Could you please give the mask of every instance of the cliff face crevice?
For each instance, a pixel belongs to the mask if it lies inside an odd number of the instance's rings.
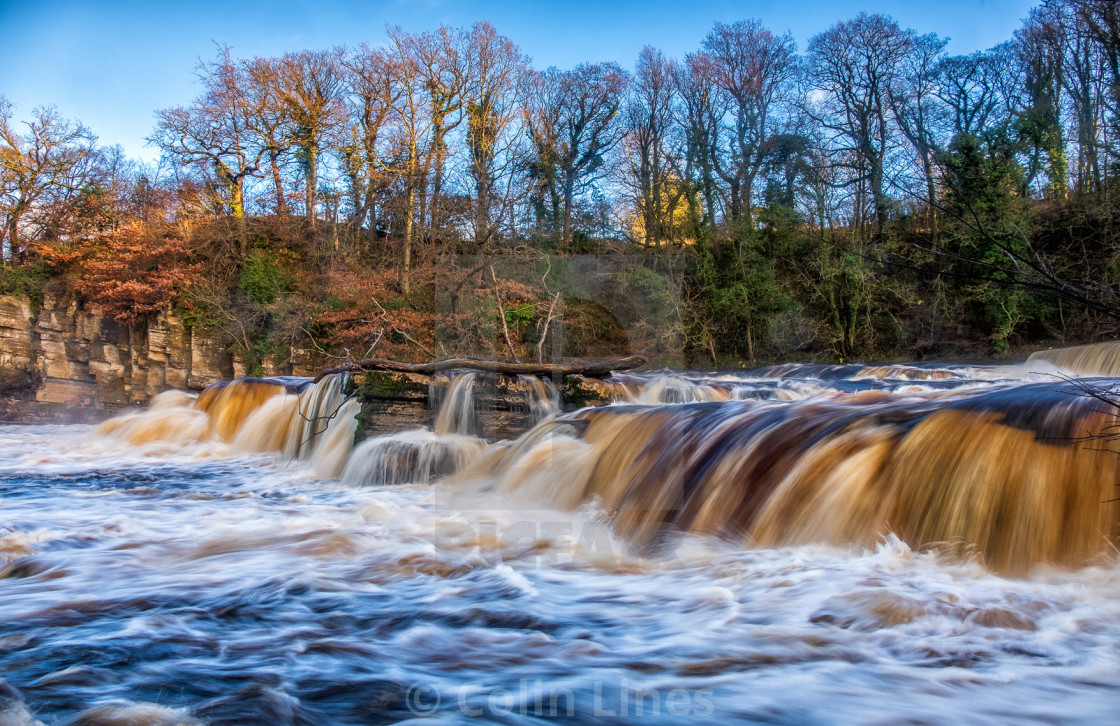
[[[37,310],[28,300],[0,294],[0,383],[0,419],[36,421],[49,420],[88,420],[102,417],[131,405],[145,405],[154,395],[169,389],[199,390],[213,382],[249,374],[245,361],[222,341],[220,333],[193,329],[172,311],[165,311],[127,328],[97,312],[86,309],[73,301],[46,294]],[[263,375],[312,375],[326,364],[310,351],[291,347],[287,355],[273,355],[262,361]]]

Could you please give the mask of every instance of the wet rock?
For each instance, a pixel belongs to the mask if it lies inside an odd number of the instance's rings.
[[[322,715],[302,705],[299,699],[281,691],[263,684],[254,684],[237,689],[228,695],[208,701],[194,709],[194,715],[202,719],[210,726],[242,726],[246,724],[268,724],[272,726],[316,726],[325,720]]]
[[[150,703],[133,703],[121,701],[90,708],[81,712],[67,723],[67,726],[203,726],[203,724],[190,716],[184,709],[173,709]]]
[[[4,680],[0,678],[0,726],[42,726],[41,722],[35,719],[28,710],[18,691]]]

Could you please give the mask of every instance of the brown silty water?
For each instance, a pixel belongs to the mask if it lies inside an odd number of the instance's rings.
[[[578,457],[560,459],[511,488],[531,497],[538,487],[542,498],[570,508],[595,499],[609,513],[616,529],[634,542],[651,545],[667,533],[683,532],[735,539],[753,546],[770,547],[810,543],[868,547],[890,532],[914,546],[979,557],[994,570],[1022,573],[1041,563],[1079,566],[1114,552],[1119,512],[1120,457],[1092,437],[1116,426],[1116,413],[1070,389],[1038,384],[962,397],[936,393],[897,398],[877,391],[793,403],[737,402],[590,409],[568,415],[552,425],[555,438],[573,438],[587,444]],[[502,480],[506,470],[534,470],[519,457],[541,457],[541,453],[517,448],[479,464],[469,475]],[[554,437],[543,446],[560,448]],[[565,482],[559,493],[554,481]]]
[[[381,437],[369,452],[387,483],[405,483],[422,461],[427,481],[466,468],[460,478],[491,481],[508,493],[573,509],[594,500],[608,513],[617,531],[644,548],[673,532],[717,536],[761,547],[815,543],[869,547],[889,532],[914,546],[977,557],[996,570],[1020,574],[1039,564],[1080,566],[1113,552],[1120,515],[1120,459],[1099,437],[1115,430],[1117,410],[1062,381],[976,388],[834,390],[802,400],[782,400],[777,389],[770,400],[734,400],[736,379],[695,383],[671,375],[616,383],[620,398],[639,401],[678,400],[680,404],[621,405],[584,409],[541,424],[523,437],[533,445],[500,446],[476,458],[485,445],[470,434],[474,373],[464,373],[448,386],[431,435]],[[139,444],[156,439],[212,438],[251,452],[309,453],[337,418],[330,455],[320,454],[320,467],[337,477],[351,463],[347,481],[362,484],[361,465],[351,459],[352,414],[332,417],[343,404],[341,378],[328,378],[314,386],[305,380],[242,379],[206,389],[191,405],[179,397],[136,417],[110,420],[100,430]],[[816,368],[818,375],[874,381],[947,381],[954,372],[901,366]],[[587,445],[541,467],[542,454],[563,448],[569,439]],[[796,366],[764,371],[782,379],[798,372]]]
[[[612,405],[557,413],[552,387],[525,382],[540,423],[511,442],[475,437],[475,377],[452,376],[430,428],[387,433],[354,445],[357,403],[345,396],[345,379],[240,379],[193,394],[163,393],[150,408],[91,427],[0,427],[0,674],[0,723],[354,724],[391,723],[422,715],[532,723],[551,716],[548,698],[579,706],[560,720],[573,723],[680,723],[672,709],[683,700],[696,720],[817,723],[1100,722],[1114,715],[1120,679],[1120,573],[1116,556],[1118,455],[1108,449],[1116,421],[1109,378],[1074,385],[1045,361],[1040,369],[952,365],[782,366],[759,371],[629,374],[604,381],[617,398]]]

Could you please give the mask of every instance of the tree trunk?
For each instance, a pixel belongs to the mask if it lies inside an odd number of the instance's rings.
[[[488,242],[490,221],[489,215],[490,193],[490,182],[488,173],[480,170],[477,185],[476,215],[475,228],[475,242],[480,245]]]
[[[401,289],[406,298],[409,294],[409,278],[411,263],[411,255],[415,198],[415,190],[410,181],[406,195],[406,205],[404,243],[402,253]]]
[[[20,250],[19,229],[18,231],[19,215],[13,215],[9,217],[7,227],[8,255],[8,259],[13,265],[17,260]]]
[[[433,131],[433,147],[434,165],[432,190],[430,203],[429,222],[433,238],[437,237],[440,223],[439,216],[439,209],[442,190],[445,152],[443,139],[444,135],[442,124],[437,124]]]
[[[312,230],[315,228],[315,204],[317,193],[317,140],[312,140],[308,144],[305,150],[307,163],[306,176],[306,215],[309,226]]]
[[[572,240],[572,227],[571,220],[573,204],[574,188],[574,183],[575,179],[574,175],[569,174],[565,180],[563,204],[562,229],[562,243],[566,248],[571,246]]]
[[[269,157],[274,187],[276,208],[275,211],[277,215],[286,215],[288,210],[284,193],[283,182],[278,163],[279,153],[277,150],[269,150]]]
[[[234,177],[229,180],[230,201],[230,205],[233,216],[238,219],[243,220],[244,216],[244,181],[243,177]]]
[[[450,370],[473,370],[511,375],[529,375],[558,377],[566,375],[580,375],[588,377],[606,377],[614,371],[629,370],[645,365],[646,359],[640,355],[626,358],[597,363],[539,364],[458,358],[426,363],[408,363],[384,359],[370,359],[343,366],[321,370],[314,378],[315,383],[329,375],[346,372],[361,371],[379,371],[413,373],[427,375]]]

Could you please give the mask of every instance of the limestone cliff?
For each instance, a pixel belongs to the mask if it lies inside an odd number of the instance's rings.
[[[129,405],[144,405],[154,395],[168,389],[201,389],[209,383],[248,374],[244,360],[225,345],[218,333],[191,329],[173,311],[165,311],[131,327],[123,327],[95,311],[85,309],[73,301],[45,294],[38,309],[25,299],[0,294],[0,419],[36,421],[49,420],[88,420],[104,416]],[[270,356],[261,363],[264,375],[312,375],[325,365],[319,356],[305,349],[291,348],[286,356]]]

